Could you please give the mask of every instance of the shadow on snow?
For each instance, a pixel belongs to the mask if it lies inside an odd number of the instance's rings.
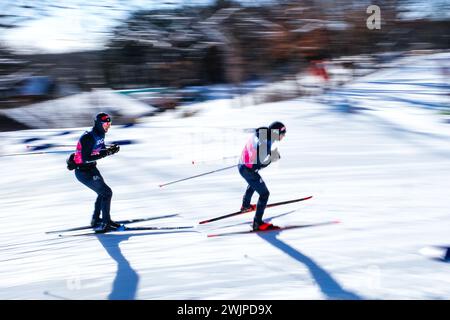
[[[320,288],[321,292],[325,295],[327,299],[357,300],[361,300],[362,298],[355,294],[346,290],[325,270],[321,267],[313,260],[277,238],[280,232],[275,231],[268,233],[258,233],[257,235],[272,245],[306,266],[317,284]]]
[[[191,232],[193,231],[170,231],[166,232],[155,232],[137,233],[122,235],[106,235],[102,234],[96,236],[99,241],[111,257],[117,264],[117,270],[115,278],[113,282],[112,290],[108,297],[109,300],[132,300],[136,299],[137,290],[139,282],[139,275],[132,267],[121,251],[119,244],[124,241],[128,241],[132,237],[173,233]]]

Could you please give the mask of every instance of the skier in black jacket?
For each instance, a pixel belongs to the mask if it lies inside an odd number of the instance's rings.
[[[110,213],[110,207],[112,196],[112,190],[105,182],[96,166],[96,160],[100,159],[116,153],[121,149],[118,145],[111,145],[106,148],[104,140],[106,134],[111,126],[111,117],[105,113],[98,113],[95,118],[94,125],[91,131],[84,133],[80,138],[77,144],[76,151],[73,158],[76,178],[83,184],[97,193],[94,211],[91,222],[91,226],[97,231],[106,231],[120,229],[121,225],[111,220]],[[102,218],[99,217],[102,213]]]

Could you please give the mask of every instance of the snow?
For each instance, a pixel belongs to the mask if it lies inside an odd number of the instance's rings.
[[[406,58],[418,68],[426,66],[426,79],[402,64],[388,72],[380,71],[319,98],[308,98],[244,107],[232,100],[216,100],[142,119],[134,126],[113,125],[106,141],[130,139],[136,143],[122,146],[118,154],[99,161],[99,169],[113,191],[112,216],[116,220],[175,214],[179,216],[136,224],[135,226],[194,226],[193,230],[145,231],[94,236],[60,237],[47,231],[89,224],[95,194],[77,181],[72,173],[66,170],[64,153],[17,157],[0,157],[0,223],[4,226],[0,238],[0,299],[446,299],[450,298],[449,264],[423,255],[423,247],[449,245],[450,140],[446,139],[449,126],[437,111],[418,104],[412,105],[406,100],[424,101],[408,92],[409,84],[398,85],[394,96],[405,100],[392,105],[372,92],[355,100],[344,90],[367,87],[368,81],[393,81],[401,76],[412,82],[446,84],[440,72],[440,64],[449,64],[449,54]],[[235,162],[249,134],[247,129],[268,124],[275,120],[284,121],[289,132],[280,145],[281,160],[260,172],[271,191],[270,203],[311,195],[315,197],[304,202],[267,209],[264,217],[279,225],[316,223],[339,220],[337,224],[262,234],[249,234],[207,239],[207,234],[248,229],[253,215],[244,215],[198,226],[199,221],[235,211],[239,208],[246,185],[235,168],[160,188],[159,184],[228,166]],[[17,131],[0,133],[0,154],[25,150],[25,139],[42,138],[28,144],[36,145],[48,143],[73,144],[87,127],[82,127],[60,134],[67,129]],[[335,106],[342,98],[358,105],[344,112]],[[371,83],[370,90],[392,88],[383,84]]]

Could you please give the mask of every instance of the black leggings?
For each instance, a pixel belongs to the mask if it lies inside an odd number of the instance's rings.
[[[83,184],[97,193],[97,198],[95,204],[93,218],[99,219],[100,213],[102,213],[102,219],[105,223],[111,221],[110,212],[110,206],[113,193],[110,187],[104,182],[103,178],[100,173],[96,167],[88,170],[84,170],[76,169],[75,174],[76,178]]]
[[[248,168],[244,165],[239,165],[239,172],[243,178],[247,181],[248,185],[243,198],[243,206],[247,208],[250,204],[252,196],[256,190],[259,195],[255,216],[255,220],[261,222],[263,214],[269,198],[270,193],[265,183],[259,174],[259,173],[252,170]]]

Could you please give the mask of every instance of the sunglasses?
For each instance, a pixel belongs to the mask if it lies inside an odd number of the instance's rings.
[[[111,122],[111,118],[108,116],[106,115],[100,118],[101,122]]]

